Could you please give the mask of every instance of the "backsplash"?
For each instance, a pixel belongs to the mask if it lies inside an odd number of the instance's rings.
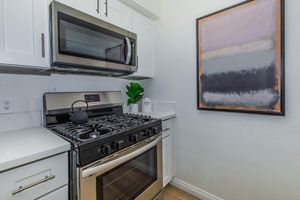
[[[9,97],[13,99],[14,107],[14,112],[9,114],[0,114],[0,126],[1,128],[0,133],[7,131],[25,128],[40,126],[42,125],[42,108],[43,106],[42,97],[45,92],[83,91],[123,91],[123,95],[125,95],[125,86],[130,81],[117,78],[113,78],[88,76],[62,75],[43,76],[23,75],[0,74],[0,97]],[[126,96],[124,96],[124,102],[126,102]]]

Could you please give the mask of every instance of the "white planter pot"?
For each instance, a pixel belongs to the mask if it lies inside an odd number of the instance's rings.
[[[138,113],[138,104],[131,104],[131,112],[134,113]]]

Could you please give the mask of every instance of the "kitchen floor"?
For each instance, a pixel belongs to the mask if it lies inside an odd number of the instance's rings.
[[[197,198],[177,188],[171,185],[167,185],[164,190],[164,200],[201,200]]]

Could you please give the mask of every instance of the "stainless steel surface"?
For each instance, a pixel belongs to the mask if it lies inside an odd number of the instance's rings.
[[[97,164],[90,167],[86,169],[82,170],[81,176],[83,178],[97,174],[102,174],[128,161],[152,148],[162,141],[162,137],[160,134],[158,137],[150,138],[144,142],[146,143],[144,144],[140,144],[144,146],[136,150],[125,155],[123,154],[126,152],[121,152],[114,155],[109,158],[112,161],[107,161],[107,162],[100,160]]]
[[[137,71],[137,66],[131,65],[121,64],[113,62],[104,61],[87,58],[83,58],[75,56],[69,55],[64,55],[59,53],[59,38],[58,34],[59,28],[57,12],[61,12],[87,22],[106,29],[117,33],[130,38],[137,39],[137,34],[133,33],[109,23],[74,9],[56,1],[53,1],[51,5],[51,18],[52,52],[52,63],[54,71],[59,71],[59,68],[62,68],[61,72],[62,70],[65,74],[70,68],[79,69],[75,72],[84,73],[87,69],[87,73],[94,73],[93,71],[97,70],[101,71],[97,74],[110,74],[114,76],[128,75]],[[113,73],[117,71],[119,73]]]
[[[109,76],[107,77],[116,76],[120,76],[125,75],[122,72],[118,71],[110,71],[86,69],[81,69],[69,67],[66,68],[62,67],[58,67],[52,66],[51,71],[52,73],[63,74],[78,74],[82,75],[83,74],[87,75],[100,76],[98,75],[105,76]]]
[[[127,46],[128,50],[127,48],[127,53],[126,62],[124,63],[129,64],[130,62],[130,61],[132,54],[132,49],[130,39],[127,37],[125,38]]]
[[[12,195],[15,195],[31,188],[41,184],[45,182],[49,181],[55,178],[55,176],[53,175],[51,176],[45,176],[45,178],[41,180],[35,182],[31,184],[25,186],[21,186],[17,189],[12,192]]]
[[[155,198],[160,200],[162,198],[156,198],[158,197],[162,197],[160,194],[163,188],[162,166],[162,148],[161,133],[159,137],[160,141],[155,145],[157,149],[157,180],[140,194],[136,199],[137,200],[149,200],[156,199]],[[95,163],[91,165],[89,165],[81,169],[80,170],[79,176],[80,182],[80,200],[97,200],[96,193],[97,195],[96,187],[97,181],[97,177],[103,173],[100,172],[86,177],[82,177],[82,172],[87,169],[89,168],[93,168],[93,165],[98,165]],[[144,147],[139,147],[135,146],[135,147],[128,148],[127,150],[122,152],[117,156],[120,157],[125,156],[130,154],[133,152],[138,151],[139,148],[143,148]],[[116,158],[112,158],[108,157],[105,161],[102,160],[102,162],[110,162],[109,160],[112,160]],[[156,142],[157,137],[156,139],[154,139]]]
[[[41,38],[42,52],[42,57],[45,57],[45,40],[44,33],[41,34]]]
[[[111,92],[80,92],[58,93],[47,93],[44,95],[45,101],[45,108],[46,114],[54,113],[66,108],[71,108],[72,103],[78,100],[85,100],[85,95],[99,95],[101,101],[97,102],[89,102],[89,106],[90,108],[95,107],[104,108],[106,107],[121,106],[123,105],[122,94],[120,91],[113,91]],[[84,107],[86,105],[83,103],[79,103],[74,106],[76,108],[80,107]]]
[[[105,16],[108,17],[108,0],[105,0],[105,8],[106,6]]]

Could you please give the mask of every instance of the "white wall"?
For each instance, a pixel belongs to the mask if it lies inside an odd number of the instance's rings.
[[[156,50],[157,60],[156,79],[147,83],[148,94],[155,100],[175,100],[177,104],[177,117],[175,125],[175,143],[174,147],[175,157],[176,177],[227,200],[300,200],[300,195],[300,61],[300,17],[299,13],[300,1],[286,0],[286,117],[201,111],[196,110],[196,34],[195,19],[209,13],[229,6],[240,1],[236,0],[219,1],[215,0],[163,0],[161,20],[156,24]]]
[[[42,97],[45,92],[50,92],[57,91],[57,92],[68,91],[123,91],[123,95],[125,95],[124,90],[128,81],[115,78],[98,77],[88,76],[60,75],[44,76],[22,75],[16,75],[0,74],[0,96],[12,96],[15,100],[15,113],[11,114],[0,114],[0,133],[5,131],[18,129],[36,126],[40,126],[42,121],[41,119],[42,115]],[[126,95],[123,100],[126,101]]]

